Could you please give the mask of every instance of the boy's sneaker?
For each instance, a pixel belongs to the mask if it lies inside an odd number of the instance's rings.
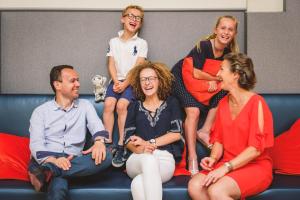
[[[103,140],[105,141],[105,144],[106,146],[112,154],[112,156],[114,156],[117,150],[117,145],[107,139]]]
[[[126,159],[122,156],[124,156],[124,147],[120,145],[118,145],[116,149],[116,152],[112,160],[112,165],[117,168],[118,168],[122,167],[125,163]]]
[[[110,146],[110,150],[113,156],[115,156],[116,153],[118,148],[118,145],[112,144]]]

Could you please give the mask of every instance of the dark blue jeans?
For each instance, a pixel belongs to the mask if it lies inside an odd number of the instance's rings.
[[[63,170],[59,168],[53,164],[49,163],[44,164],[42,167],[46,167],[50,169],[53,173],[53,177],[50,182],[48,188],[47,200],[64,200],[68,198],[68,178],[72,178],[89,176],[103,171],[108,168],[111,164],[112,156],[111,154],[107,149],[106,154],[106,159],[99,164],[100,165],[95,165],[95,160],[91,159],[91,154],[74,157],[71,161],[71,168],[68,170]],[[35,167],[37,167],[36,163],[31,162],[30,167],[29,165],[29,170],[31,170]],[[67,156],[62,154],[61,156]]]

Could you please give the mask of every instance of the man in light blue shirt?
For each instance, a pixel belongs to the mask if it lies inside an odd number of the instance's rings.
[[[33,159],[29,167],[29,177],[36,191],[40,191],[49,181],[48,193],[47,198],[52,200],[61,199],[66,199],[68,195],[68,178],[86,176],[94,174],[104,170],[110,166],[111,160],[111,156],[110,152],[106,150],[104,140],[108,135],[92,104],[87,100],[79,99],[79,76],[72,66],[66,65],[54,66],[50,73],[50,83],[52,88],[55,93],[55,98],[51,101],[45,103],[36,108],[33,112],[30,121],[30,148]],[[95,144],[87,150],[83,151],[86,139],[87,128],[91,134]]]

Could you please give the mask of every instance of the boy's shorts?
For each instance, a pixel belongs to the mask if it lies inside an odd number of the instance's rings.
[[[110,97],[112,97],[118,100],[121,98],[125,98],[126,99],[130,102],[134,101],[135,99],[134,95],[133,94],[133,90],[132,86],[128,86],[122,93],[117,93],[113,91],[113,86],[114,82],[112,81],[111,81],[107,88],[106,94],[105,98]]]

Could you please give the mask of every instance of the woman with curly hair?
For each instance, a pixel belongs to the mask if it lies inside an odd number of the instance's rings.
[[[131,188],[133,199],[162,200],[162,184],[172,178],[175,168],[175,162],[180,160],[183,147],[183,143],[181,139],[182,135],[182,118],[179,105],[176,99],[170,96],[171,88],[173,80],[173,76],[165,64],[146,62],[143,64],[135,67],[129,73],[129,79],[136,95],[137,101],[131,103],[128,109],[128,113],[125,126],[125,145],[131,154],[126,163],[126,169],[127,173],[133,180],[131,184]]]

